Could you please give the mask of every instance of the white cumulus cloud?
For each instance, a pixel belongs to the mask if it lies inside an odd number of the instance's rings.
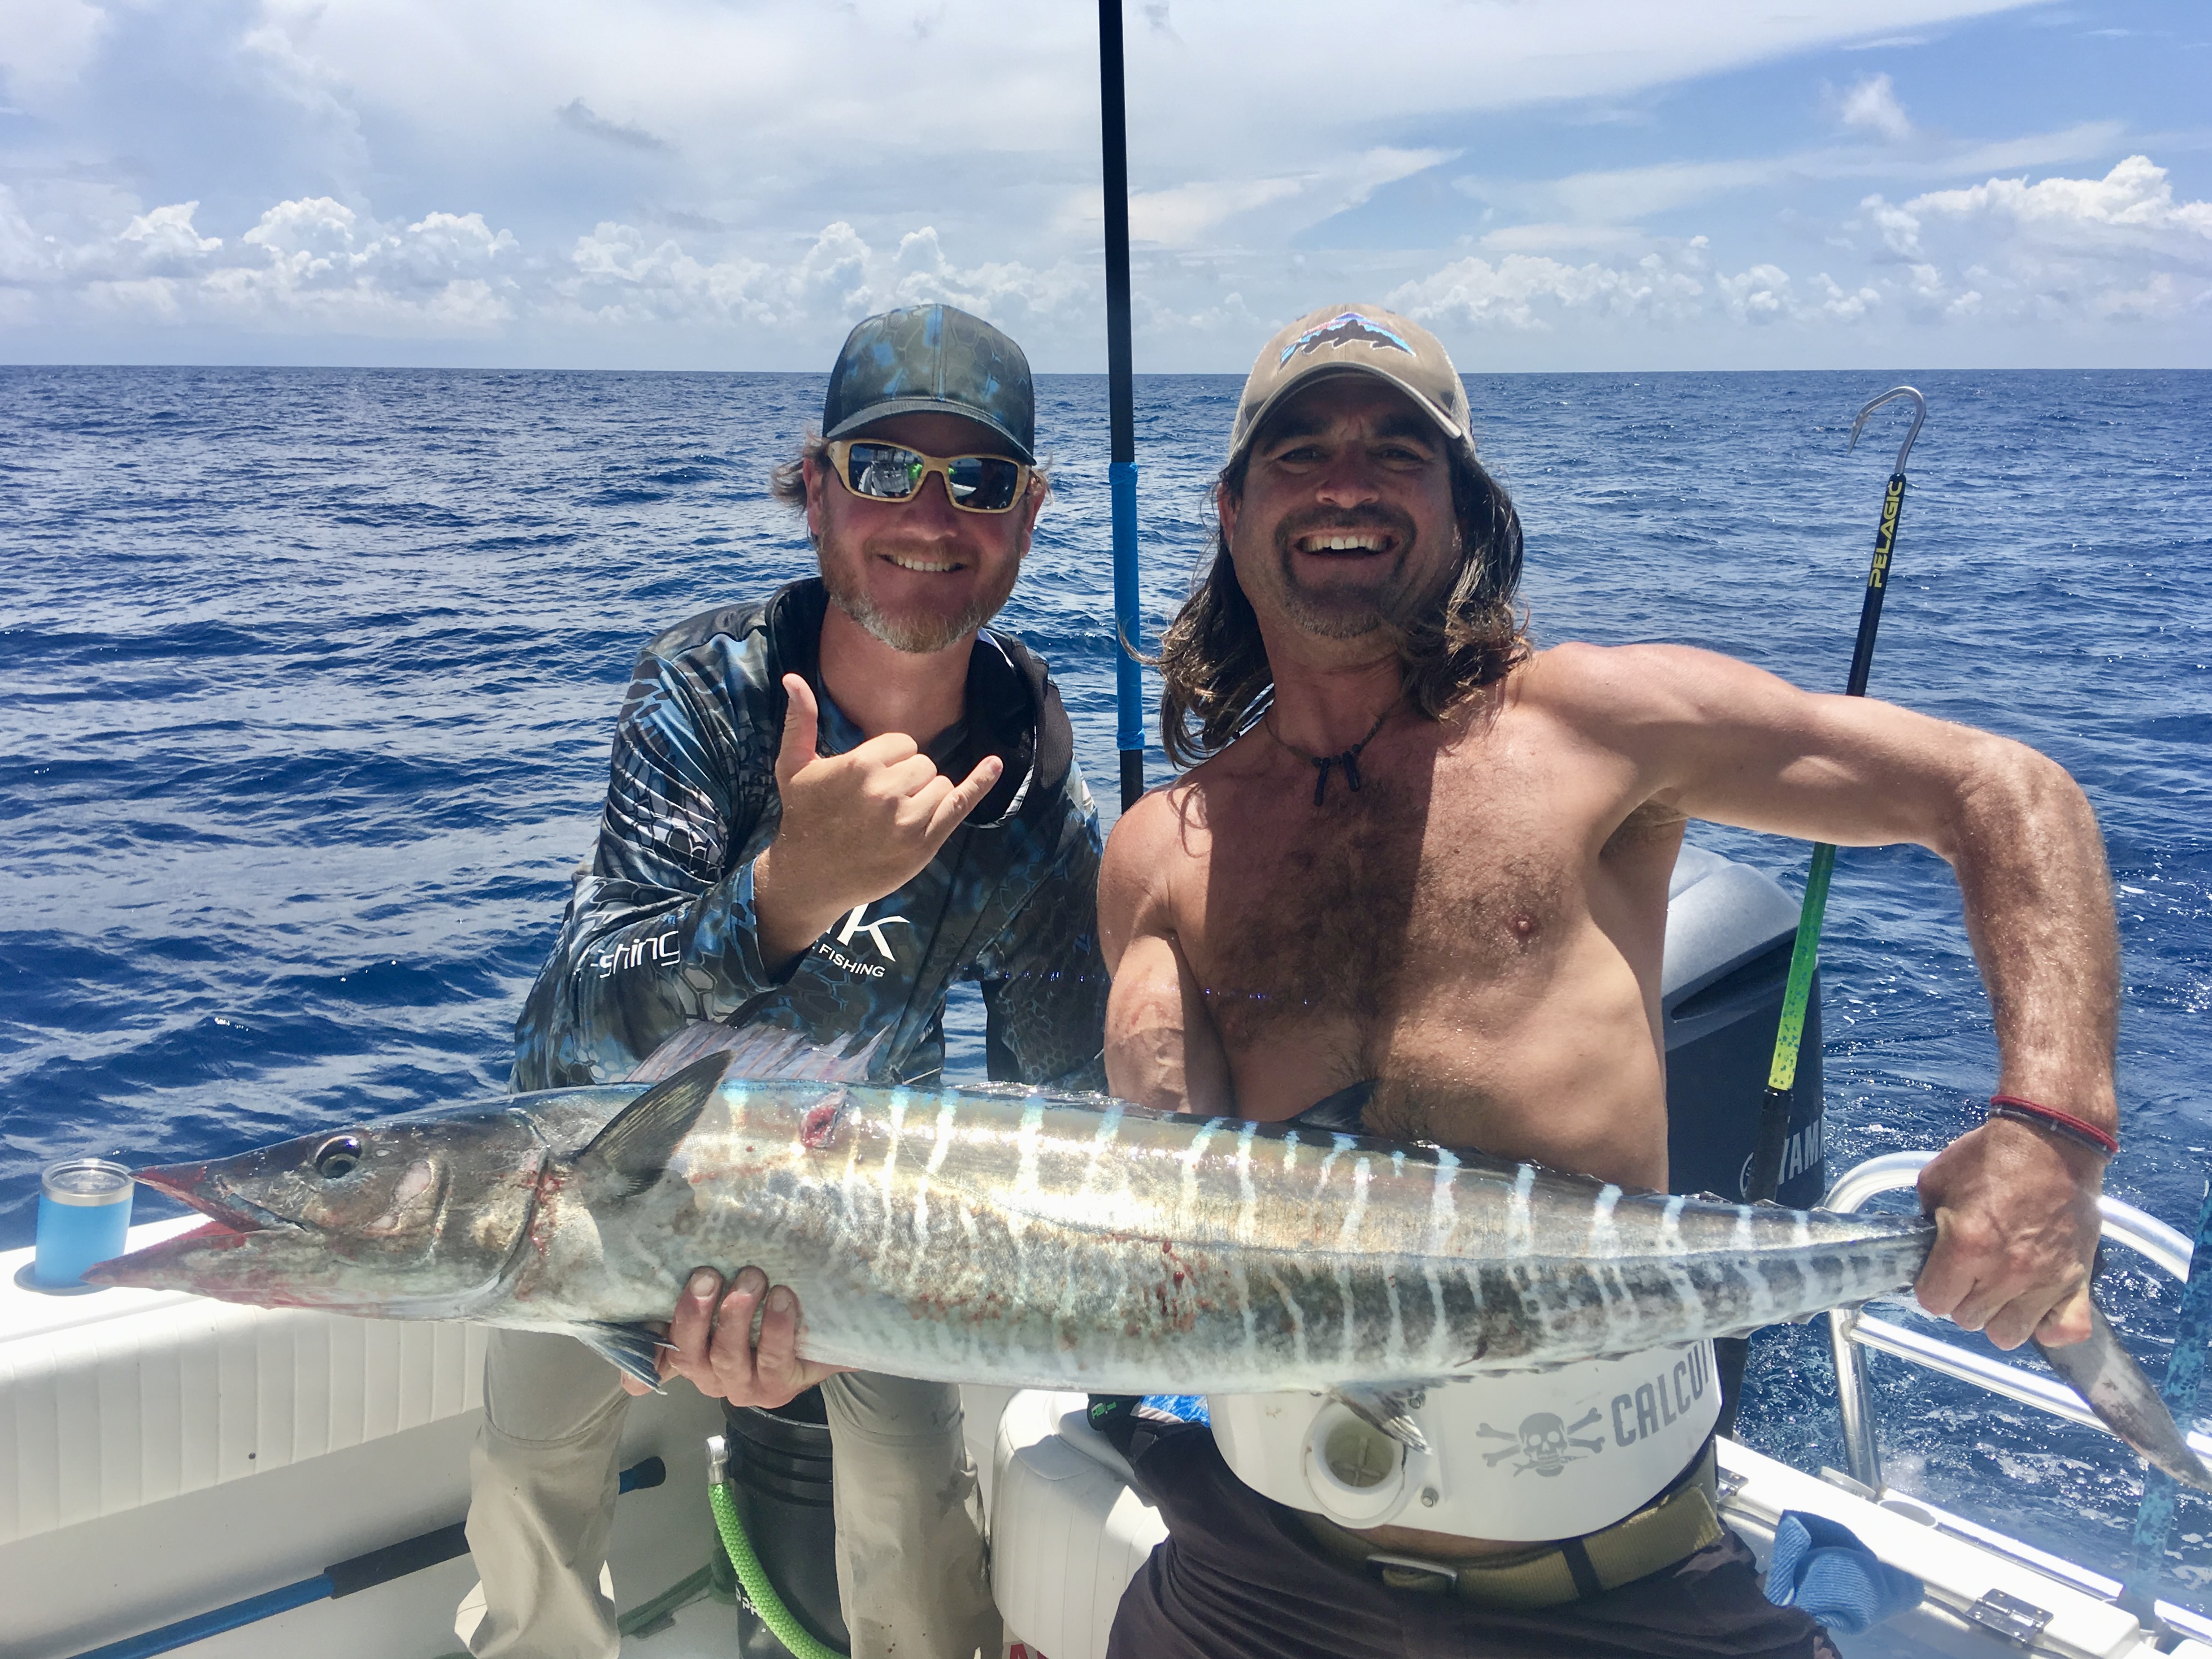
[[[192,201],[139,213],[111,238],[49,246],[43,310],[46,320],[67,320],[80,307],[100,317],[168,324],[198,321],[258,329],[425,337],[493,333],[514,318],[517,283],[506,269],[520,251],[511,232],[492,230],[479,214],[430,213],[411,224],[383,227],[331,198],[317,196],[276,203],[232,246],[197,228]],[[0,213],[0,259],[11,240],[6,216]]]
[[[712,259],[692,255],[675,238],[653,239],[634,226],[609,222],[578,240],[570,255],[571,272],[551,284],[553,307],[570,319],[617,327],[641,323],[731,325],[781,330],[816,330],[897,306],[933,302],[950,303],[1014,329],[1023,321],[1096,308],[1088,272],[1066,260],[1041,270],[1012,260],[963,267],[948,256],[933,226],[907,234],[889,251],[872,246],[848,222],[832,222],[799,257],[780,264],[736,254]]]
[[[1673,327],[1704,320],[1753,325],[1783,323],[1853,325],[1875,313],[1887,296],[1871,284],[1847,285],[1820,271],[1802,284],[1776,264],[1759,262],[1734,274],[1714,270],[1708,239],[1698,237],[1630,260],[1570,264],[1544,257],[1510,254],[1492,264],[1480,258],[1463,258],[1393,291],[1387,302],[1439,329],[1542,331],[1569,322],[1635,321]]]
[[[1869,285],[1846,287],[1825,271],[1816,273],[1802,289],[1790,273],[1770,263],[1760,263],[1733,276],[1716,277],[1715,292],[1721,311],[1733,322],[1756,325],[1784,323],[1854,325],[1869,318],[1885,301],[1881,291]]]
[[[1992,179],[1971,188],[1929,192],[1906,203],[1906,211],[1925,217],[1941,216],[1962,221],[1980,220],[2047,243],[2100,252],[2148,251],[2195,264],[2212,263],[2212,203],[2175,201],[2166,171],[2137,154],[2118,162],[2101,179],[2050,178],[2031,185],[2025,179]]]
[[[1705,296],[1705,240],[1699,237],[1668,254],[1652,252],[1628,264],[1568,264],[1547,257],[1510,253],[1492,264],[1479,256],[1463,258],[1392,291],[1386,303],[1432,325],[1542,331],[1574,314],[1679,322],[1698,313]]]
[[[1901,142],[1913,136],[1914,128],[1895,92],[1890,75],[1881,73],[1866,77],[1854,85],[1842,98],[1840,113],[1845,126],[1872,131],[1892,142]]]
[[[193,217],[200,204],[195,200],[156,208],[145,214],[134,216],[120,235],[120,241],[137,245],[151,260],[185,262],[220,250],[224,244],[220,237],[203,237],[193,226]]]
[[[2086,319],[2158,323],[2212,313],[2212,202],[2177,200],[2166,171],[2139,154],[2122,160],[2100,178],[1991,179],[1974,186],[1926,192],[1898,206],[1873,195],[1860,204],[1864,222],[1877,232],[1887,252],[1908,261],[1911,295],[1921,314],[2044,322]]]

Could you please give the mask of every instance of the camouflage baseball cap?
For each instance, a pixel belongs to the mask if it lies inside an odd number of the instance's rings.
[[[1407,395],[1470,459],[1474,453],[1469,404],[1463,385],[1442,343],[1416,323],[1376,306],[1362,302],[1325,306],[1286,325],[1262,349],[1246,382],[1236,415],[1229,456],[1231,465],[1243,455],[1265,418],[1297,389],[1322,376],[1357,374],[1384,380]]]
[[[823,415],[823,436],[836,440],[884,417],[909,413],[951,413],[977,421],[1002,435],[1022,462],[1034,463],[1034,395],[1030,371],[1024,352],[1010,337],[984,320],[951,307],[933,304],[896,310],[866,319],[851,331],[830,373]]]

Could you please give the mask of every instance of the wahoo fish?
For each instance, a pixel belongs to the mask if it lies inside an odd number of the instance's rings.
[[[416,1114],[307,1136],[216,1163],[147,1170],[137,1177],[208,1215],[205,1226],[90,1269],[87,1279],[372,1317],[470,1321],[576,1334],[631,1374],[654,1382],[657,1331],[694,1267],[757,1266],[801,1298],[802,1352],[814,1359],[924,1379],[1119,1393],[1332,1392],[1404,1439],[1419,1391],[1490,1372],[1535,1370],[1742,1332],[1899,1291],[1912,1284],[1936,1237],[1917,1215],[1830,1213],[1644,1192],[1435,1146],[1150,1111],[1118,1103],[993,1085],[919,1089],[807,1077],[745,1078],[726,1051],[695,1060],[655,1083],[543,1091],[478,1109]],[[2208,1471],[2100,1314],[2089,1341],[2044,1352],[2113,1431],[2179,1481],[2212,1491]]]

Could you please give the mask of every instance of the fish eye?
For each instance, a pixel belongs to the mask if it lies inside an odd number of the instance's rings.
[[[337,1180],[352,1173],[361,1160],[362,1147],[358,1137],[349,1134],[341,1134],[329,1139],[317,1152],[313,1159],[313,1166],[317,1173],[325,1180]]]

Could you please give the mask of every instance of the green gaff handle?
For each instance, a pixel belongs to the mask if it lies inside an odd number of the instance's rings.
[[[1836,848],[1832,843],[1814,845],[1766,1087],[1764,1092],[1750,1176],[1743,1194],[1748,1202],[1772,1201],[1778,1192],[1799,1056]],[[1887,481],[1844,696],[1865,696],[1906,483],[1905,460],[1922,422],[1917,417],[1898,455],[1896,468]],[[1852,438],[1875,408],[1901,395],[1913,398],[1924,418],[1924,402],[1917,391],[1901,386],[1875,399],[1861,410]]]
[[[721,1542],[755,1613],[795,1659],[848,1659],[842,1650],[828,1646],[805,1630],[783,1602],[751,1545],[738,1514],[728,1484],[726,1442],[719,1436],[708,1439],[710,1475],[709,1502]]]
[[[1778,1188],[1794,1092],[1795,1075],[1802,1046],[1813,977],[1817,967],[1825,908],[1836,851],[1833,844],[1818,843],[1814,849],[1794,945],[1768,1081],[1764,1095],[1751,1176],[1744,1195],[1752,1201],[1772,1200]]]
[[[1816,969],[1827,892],[1836,851],[1832,844],[1818,843],[1813,853],[1767,1084],[1764,1093],[1750,1179],[1743,1196],[1751,1202],[1773,1201],[1778,1191],[1811,981]],[[1906,483],[1901,466],[1888,480],[1844,696],[1864,696]]]

